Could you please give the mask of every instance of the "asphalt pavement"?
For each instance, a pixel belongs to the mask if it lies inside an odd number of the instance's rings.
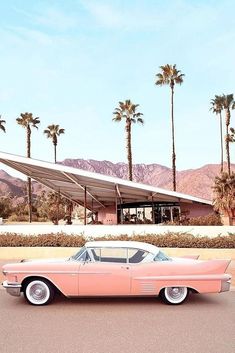
[[[27,304],[23,297],[13,297],[8,295],[4,289],[0,289],[0,316],[1,320],[0,333],[0,353],[45,353],[121,353],[170,353],[174,352],[191,353],[235,353],[235,292],[229,292],[218,294],[203,295],[199,294],[190,296],[185,304],[178,306],[171,306],[163,304],[156,298],[119,298],[69,299],[62,297],[57,297],[53,303],[47,306],[37,307]]]

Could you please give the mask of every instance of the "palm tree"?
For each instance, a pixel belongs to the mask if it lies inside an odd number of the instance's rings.
[[[53,125],[49,125],[44,131],[45,135],[46,133],[47,138],[51,138],[54,146],[54,161],[56,164],[56,149],[58,141],[58,136],[59,136],[65,132],[65,129],[60,128],[59,125],[57,125],[51,124]]]
[[[218,115],[219,113],[220,123],[220,136],[221,154],[221,174],[223,171],[223,136],[222,119],[222,113],[221,115],[223,108],[223,97],[221,96],[215,95],[215,98],[211,100],[211,106],[210,110],[212,110],[212,112]]]
[[[223,109],[225,110],[226,114],[226,121],[225,119],[226,125],[226,134],[225,138],[226,146],[227,162],[228,168],[228,173],[230,176],[231,171],[230,164],[230,150],[229,145],[230,139],[229,132],[230,118],[231,114],[230,111],[231,109],[235,109],[235,102],[233,96],[233,94],[225,95],[223,94],[222,98],[223,100]]]
[[[234,141],[235,143],[235,129],[231,127],[230,129],[229,142],[233,143]]]
[[[221,212],[224,216],[229,218],[229,225],[232,225],[232,219],[235,215],[235,173],[233,172],[229,175],[228,173],[224,172],[219,176],[215,177],[215,182],[213,187],[214,193],[214,198],[213,203],[215,210]]]
[[[26,129],[26,137],[27,153],[27,157],[30,158],[31,156],[31,128],[34,127],[38,129],[37,125],[41,122],[40,121],[38,117],[34,118],[32,113],[25,112],[27,113],[21,113],[19,118],[16,119],[17,123],[21,126]],[[32,192],[31,179],[32,178],[28,177],[28,199],[29,219],[30,224],[32,221]]]
[[[3,130],[1,131],[6,132],[5,126],[3,125],[7,122],[5,120],[1,120],[1,114],[0,117],[0,130]]]
[[[156,75],[157,79],[158,80],[154,83],[157,85],[169,85],[171,89],[171,120],[172,142],[172,164],[173,184],[173,190],[176,191],[176,157],[175,148],[174,117],[174,88],[175,84],[182,84],[184,74],[181,73],[181,71],[176,69],[176,65],[170,65],[168,64],[164,66],[160,66],[161,72]]]
[[[125,120],[126,140],[126,144],[129,174],[129,180],[131,181],[133,180],[132,169],[132,158],[131,137],[131,127],[132,123],[136,123],[144,124],[144,120],[140,117],[144,114],[135,111],[139,105],[138,104],[134,104],[129,100],[125,100],[125,102],[119,102],[119,107],[115,108],[115,111],[112,113],[115,115],[113,119],[112,120],[116,122],[120,122],[121,120]]]

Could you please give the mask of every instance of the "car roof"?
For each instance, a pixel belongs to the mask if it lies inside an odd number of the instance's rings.
[[[88,248],[92,248],[97,247],[99,248],[103,247],[122,248],[130,248],[139,249],[150,252],[154,254],[158,254],[159,250],[159,248],[151,244],[146,243],[142,242],[132,241],[89,241],[91,242],[86,242],[85,246]]]

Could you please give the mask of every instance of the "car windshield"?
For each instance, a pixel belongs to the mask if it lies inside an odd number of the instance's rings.
[[[85,251],[86,249],[86,247],[82,247],[78,252],[70,257],[69,260],[78,260]]]
[[[160,250],[156,256],[155,255],[154,261],[172,261],[172,259],[166,255],[161,251]]]

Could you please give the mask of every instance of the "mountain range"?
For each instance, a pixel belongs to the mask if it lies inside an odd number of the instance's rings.
[[[200,168],[181,171],[177,171],[177,191],[194,196],[210,200],[213,198],[212,186],[216,175],[220,173],[220,164],[207,164]],[[172,174],[170,168],[156,164],[135,164],[133,167],[133,180],[139,182],[170,190],[172,190]],[[128,179],[128,165],[125,163],[113,163],[109,161],[104,161],[77,159],[66,159],[60,163],[60,164],[93,172],[95,172],[124,179]],[[0,196],[11,194],[17,198],[22,198],[26,193],[26,182],[18,178],[16,178],[10,175],[3,170],[0,170]],[[36,196],[44,188],[36,182],[33,182],[33,192]],[[231,165],[231,169],[235,171],[235,164]]]

